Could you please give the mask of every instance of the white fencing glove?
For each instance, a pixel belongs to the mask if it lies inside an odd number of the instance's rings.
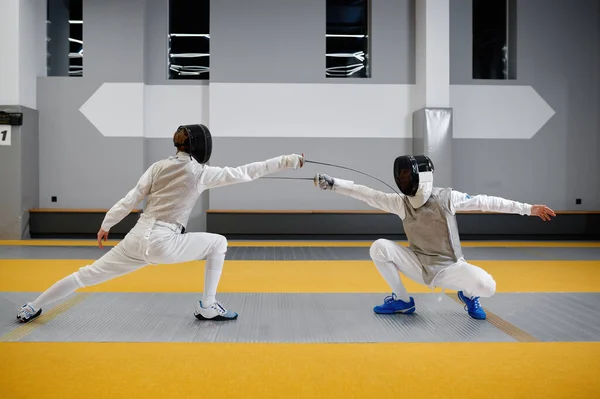
[[[334,179],[331,177],[325,174],[321,174],[317,173],[315,176],[315,185],[317,185],[320,189],[325,190],[333,190],[334,184]]]
[[[297,169],[303,167],[305,158],[304,159],[304,154],[300,155],[294,154],[290,154],[292,155],[288,155],[284,156],[284,160],[285,168]]]

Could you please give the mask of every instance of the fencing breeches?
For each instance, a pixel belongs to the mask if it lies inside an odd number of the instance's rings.
[[[409,295],[400,278],[399,272],[412,280],[426,286],[422,276],[422,267],[418,259],[411,249],[401,246],[390,240],[380,239],[371,244],[370,255],[377,268],[399,300],[409,301]],[[495,293],[496,283],[491,275],[482,269],[465,261],[460,261],[445,269],[435,277],[435,286],[463,292],[467,297],[490,297]]]
[[[222,272],[227,246],[227,239],[220,235],[208,233],[194,233],[180,234],[169,228],[146,222],[140,219],[138,223],[119,244],[110,250],[99,259],[57,282],[31,303],[34,308],[38,309],[69,295],[79,288],[96,285],[101,283],[130,273],[150,264],[171,264],[206,259],[205,270],[204,292],[202,298],[203,303],[209,305],[214,302],[218,285]]]

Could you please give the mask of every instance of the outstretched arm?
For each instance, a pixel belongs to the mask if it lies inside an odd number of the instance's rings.
[[[333,178],[324,174],[317,174],[317,178],[320,189],[327,190],[332,190],[339,193],[362,201],[375,208],[397,215],[403,220],[405,216],[405,212],[404,203],[400,195],[396,193],[387,193],[372,189],[366,186],[354,184],[354,182],[337,178]]]
[[[553,210],[544,205],[531,205],[526,203],[522,203],[498,197],[483,195],[470,196],[468,194],[453,190],[451,202],[451,210],[453,214],[459,211],[478,211],[506,213],[537,216],[546,221],[550,221],[550,216],[556,216]]]
[[[203,171],[200,177],[200,185],[204,188],[212,188],[253,181],[265,175],[271,174],[289,168],[296,169],[303,166],[304,162],[304,156],[293,154],[278,157],[259,162],[255,162],[241,166],[235,167],[219,167],[207,166]]]

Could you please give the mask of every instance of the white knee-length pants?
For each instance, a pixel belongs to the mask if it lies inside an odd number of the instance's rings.
[[[433,281],[434,286],[429,287],[432,288],[439,287],[452,290],[463,291],[466,296],[490,297],[495,293],[496,287],[496,283],[492,276],[484,270],[461,259],[456,263],[440,272]],[[417,257],[410,248],[401,246],[392,241],[384,239],[378,239],[371,245],[370,252],[371,258],[377,263],[382,265],[392,263],[399,272],[414,281],[424,285],[428,285],[424,281],[422,275],[422,267]]]
[[[142,216],[134,227],[120,243],[90,265],[80,268],[74,275],[78,285],[82,287],[96,285],[134,271],[151,264],[170,264],[205,259],[212,254],[225,254],[227,250],[227,241],[225,237],[217,234],[207,233],[192,233],[180,234],[175,226],[155,221],[153,218]]]

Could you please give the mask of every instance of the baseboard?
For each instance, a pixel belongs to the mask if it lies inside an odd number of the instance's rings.
[[[106,210],[67,210],[59,209],[53,210],[46,209],[42,210],[30,210],[29,231],[31,238],[37,239],[42,238],[96,238],[98,232],[105,216]],[[118,239],[123,238],[136,223],[139,217],[138,210],[131,213],[111,229],[110,234],[110,239]]]
[[[402,223],[398,216],[385,213],[361,212],[354,213],[346,212],[315,212],[301,213],[276,211],[272,213],[268,211],[247,212],[237,210],[233,212],[223,211],[208,211],[207,216],[207,230],[214,233],[222,234],[229,238],[250,239],[269,239],[274,238],[301,239],[306,237],[328,239],[370,239],[378,237],[393,239],[406,239]],[[489,240],[529,240],[533,239],[556,240],[600,240],[600,213],[564,212],[550,222],[543,222],[540,218],[526,216],[484,213],[463,213],[457,215],[461,239],[468,240],[478,239]]]
[[[311,211],[307,212],[263,211],[211,211],[207,211],[207,232],[225,235],[228,239],[299,240],[369,240],[380,238],[402,240],[406,239],[401,220],[395,215],[373,212],[339,212]],[[515,215],[480,213],[466,213],[457,215],[461,240],[600,240],[600,213],[565,212],[560,214],[550,222],[544,222],[538,218]],[[29,227],[31,238],[95,238],[106,212],[98,210],[52,210],[36,211],[32,210],[30,214]],[[133,212],[111,229],[111,238],[118,239],[124,237],[137,221],[139,213]]]

